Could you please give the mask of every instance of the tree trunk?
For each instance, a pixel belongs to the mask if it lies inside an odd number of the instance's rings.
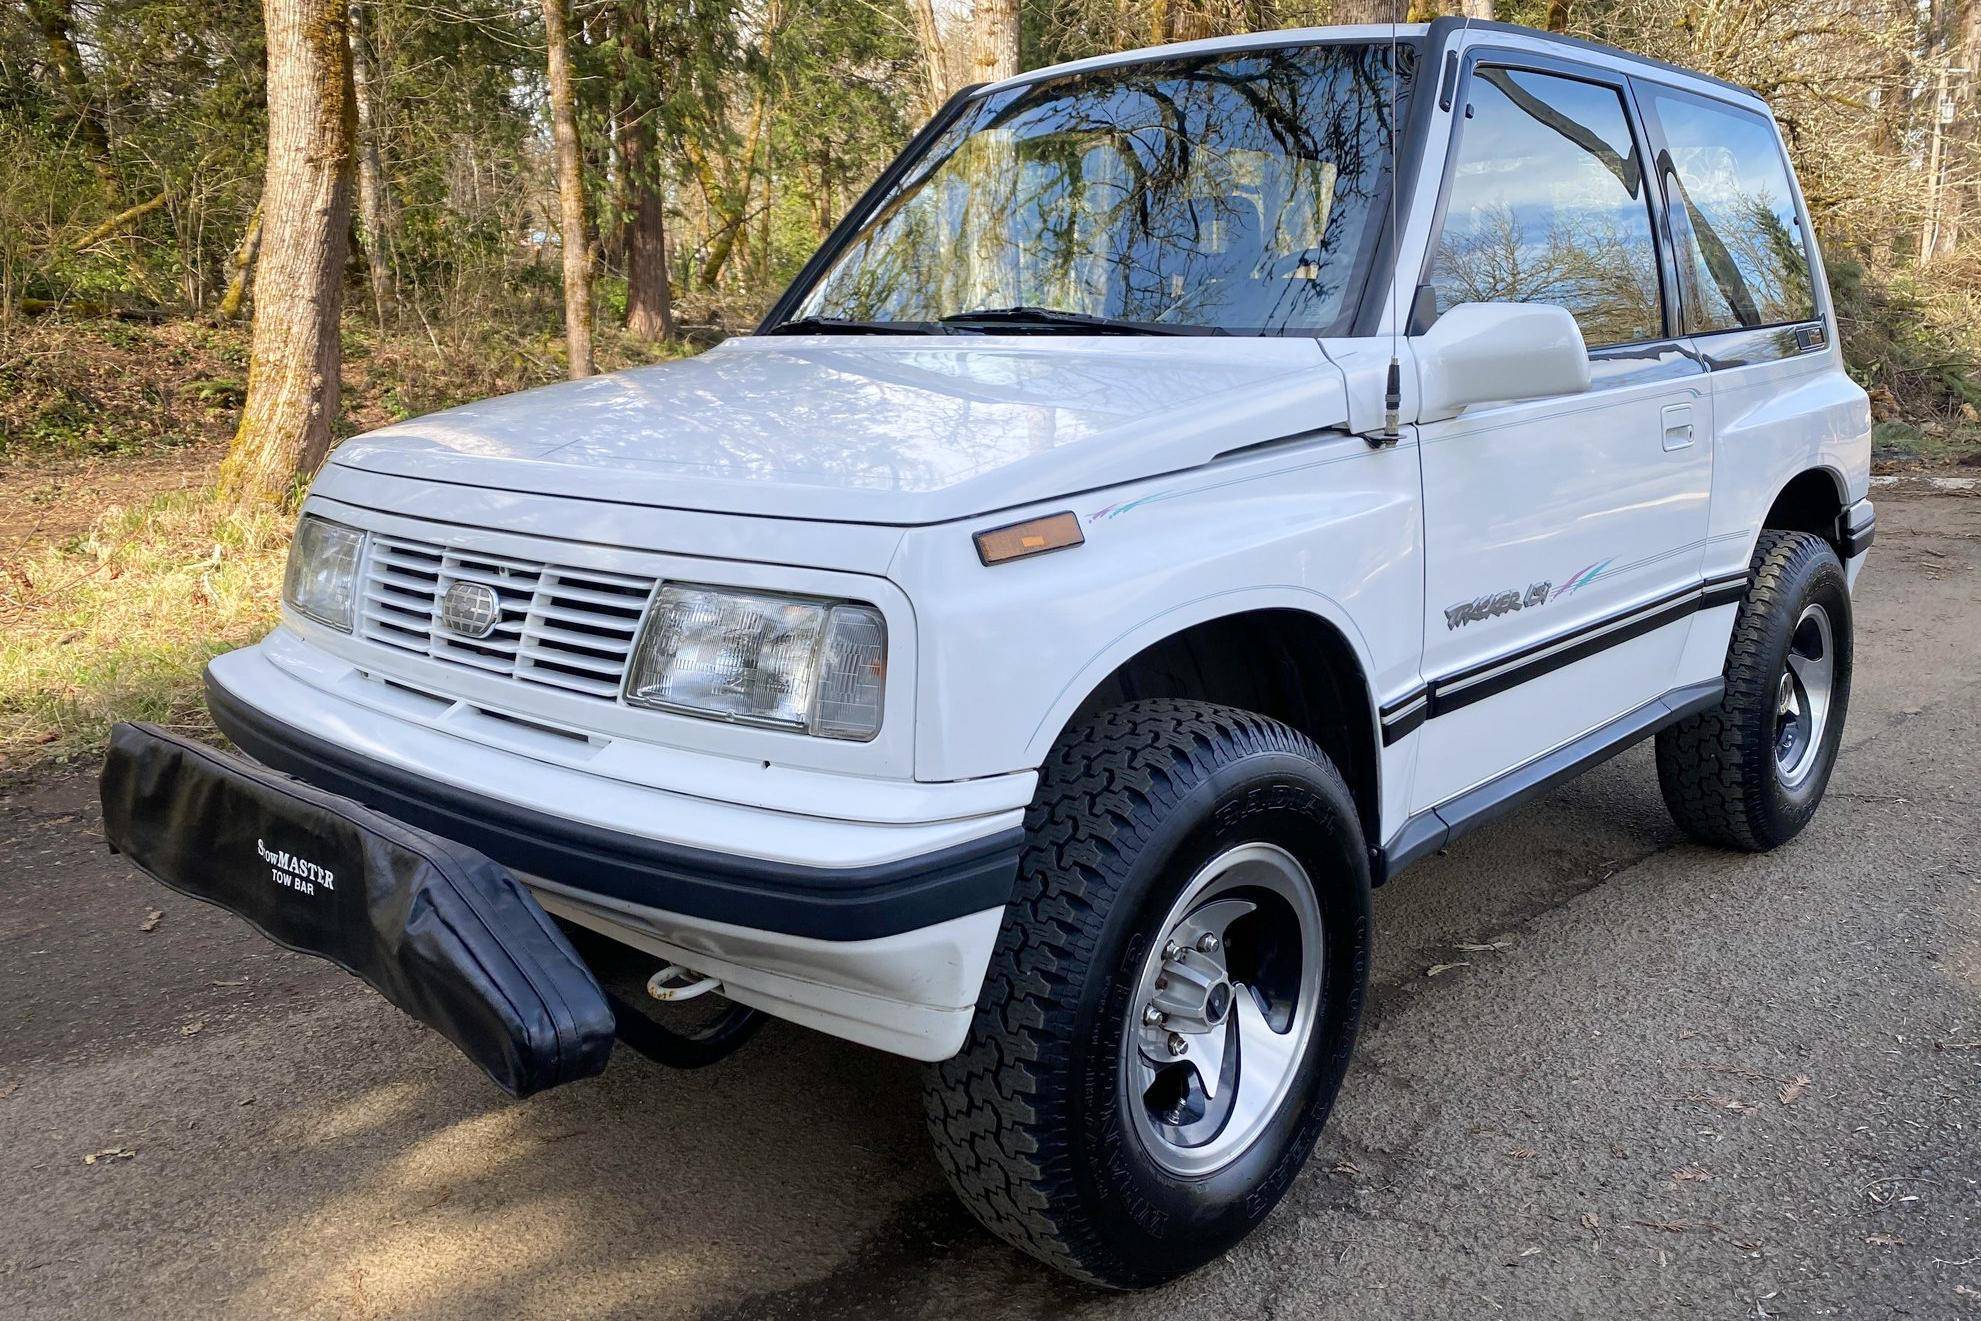
[[[1495,16],[1494,0],[1462,0],[1461,12],[1468,18],[1489,21],[1493,20]]]
[[[344,0],[263,0],[267,47],[268,159],[263,201],[263,250],[254,285],[255,311],[246,401],[242,421],[219,474],[221,496],[243,504],[283,499],[326,458],[339,402],[341,279],[347,258],[356,122]]]
[[[231,320],[238,318],[244,305],[254,264],[259,251],[262,231],[262,208],[259,203],[252,214],[241,241],[230,258],[230,275],[228,285],[218,306],[218,314],[222,319]]]
[[[53,72],[77,126],[79,138],[100,180],[106,197],[114,201],[121,194],[110,157],[107,128],[91,94],[74,34],[73,0],[25,0],[27,8],[41,34]]]
[[[1948,6],[1948,56],[1956,59],[1957,80],[1949,90],[1954,119],[1947,127],[1943,155],[1944,178],[1940,185],[1935,258],[1951,257],[1957,250],[1975,191],[1977,168],[1981,168],[1981,99],[1976,95],[1977,59],[1981,59],[1981,4],[1973,0],[1958,0]]]
[[[559,197],[568,374],[574,381],[594,374],[590,265],[582,171],[582,152],[576,121],[574,87],[570,61],[567,0],[542,0],[548,52],[548,70],[555,167]]]
[[[382,329],[396,307],[396,281],[389,254],[389,207],[379,139],[381,130],[377,102],[380,90],[372,55],[365,6],[358,0],[349,0],[350,44],[358,131],[357,166],[359,235],[368,273],[375,315]]]
[[[1016,76],[1021,70],[1020,45],[1020,8],[1017,0],[975,0],[974,11],[976,80],[993,81]]]
[[[746,227],[766,121],[766,97],[760,90],[744,140],[744,150],[729,179],[717,174],[707,155],[692,138],[683,138],[682,149],[695,173],[711,212],[712,229],[700,276],[701,287],[715,289],[720,274],[738,247],[747,247]]]
[[[1549,32],[1567,33],[1571,12],[1571,0],[1550,0],[1547,10],[1546,27]]]
[[[1410,8],[1409,0],[1335,0],[1333,17],[1336,24],[1385,24],[1404,21]]]
[[[947,60],[932,0],[911,0],[911,6],[923,68],[925,112],[930,117],[945,103],[951,94]]]
[[[620,127],[620,153],[628,199],[626,230],[627,296],[626,330],[632,335],[648,341],[672,339],[674,333],[665,226],[665,207],[659,171],[656,127],[659,97],[652,94],[652,82],[657,76],[644,0],[626,0],[621,9],[627,58],[639,69],[639,91],[629,96]]]

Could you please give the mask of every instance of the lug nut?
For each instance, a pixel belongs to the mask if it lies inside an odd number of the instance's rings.
[[[1204,933],[1196,943],[1197,950],[1208,955],[1214,953],[1219,949],[1220,941],[1214,933]]]
[[[1165,943],[1162,952],[1162,956],[1165,961],[1173,961],[1181,952],[1181,948],[1175,940],[1170,940]]]
[[[1184,1037],[1176,1033],[1170,1033],[1167,1039],[1167,1047],[1171,1057],[1179,1057],[1187,1053],[1188,1045]]]
[[[1144,1023],[1152,1026],[1161,1024],[1165,1019],[1164,1012],[1151,1004],[1144,1009],[1143,1019]]]

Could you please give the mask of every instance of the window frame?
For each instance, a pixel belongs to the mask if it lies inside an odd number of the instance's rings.
[[[1655,166],[1647,124],[1638,105],[1632,77],[1624,71],[1509,47],[1481,44],[1464,48],[1453,98],[1452,122],[1425,250],[1420,261],[1405,333],[1422,335],[1437,319],[1431,275],[1445,224],[1464,134],[1470,121],[1470,98],[1480,69],[1503,69],[1577,81],[1605,88],[1617,94],[1645,179],[1643,202],[1658,276],[1660,332],[1648,338],[1589,347],[1592,360],[1610,355],[1631,356],[1647,348],[1673,343],[1683,337],[1678,322],[1677,275],[1661,183],[1655,194],[1649,186]]]
[[[1642,83],[1639,99],[1643,127],[1655,153],[1654,165],[1660,199],[1660,223],[1669,235],[1673,209],[1684,204],[1666,184],[1676,178],[1676,167],[1654,97],[1662,95],[1694,102],[1723,112],[1744,117],[1764,127],[1773,143],[1776,159],[1784,174],[1795,211],[1813,315],[1752,326],[1739,325],[1709,329],[1685,324],[1678,248],[1673,241],[1667,256],[1673,291],[1672,309],[1676,333],[1701,342],[1736,336],[1751,336],[1781,340],[1779,357],[1824,350],[1835,336],[1831,326],[1832,313],[1818,257],[1812,225],[1798,177],[1771,111],[1692,87],[1632,75],[1633,94]],[[1789,333],[1813,326],[1821,333],[1813,337]]]

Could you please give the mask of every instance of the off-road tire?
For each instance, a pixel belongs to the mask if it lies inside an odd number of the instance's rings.
[[[1835,549],[1821,537],[1803,532],[1767,531],[1760,536],[1750,566],[1750,587],[1738,610],[1725,668],[1725,693],[1721,704],[1661,731],[1656,740],[1656,760],[1662,792],[1671,816],[1688,835],[1701,842],[1744,851],[1767,851],[1789,841],[1805,827],[1818,808],[1834,765],[1847,711],[1851,678],[1852,634],[1849,586]],[[1832,698],[1815,764],[1798,786],[1785,786],[1777,768],[1774,749],[1776,694],[1796,622],[1810,603],[1822,604],[1833,628],[1835,657]]]
[[[1368,855],[1354,802],[1339,772],[1309,738],[1274,720],[1202,702],[1160,699],[1115,707],[1070,732],[1048,758],[1027,822],[1020,869],[967,1039],[958,1055],[928,1069],[924,1100],[938,1161],[960,1198],[983,1224],[1009,1242],[1077,1278],[1115,1288],[1149,1287],[1174,1278],[1220,1255],[1264,1219],[1299,1172],[1326,1120],[1350,1057],[1365,989],[1370,936]],[[1324,915],[1322,1008],[1290,1095],[1268,1128],[1229,1165],[1196,1179],[1172,1175],[1152,1160],[1122,1109],[1118,1074],[1122,1034],[1137,969],[1169,907],[1198,866],[1241,841],[1274,842],[1296,856],[1311,878]]]

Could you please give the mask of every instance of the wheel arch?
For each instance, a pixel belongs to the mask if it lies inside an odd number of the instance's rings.
[[[1826,465],[1806,468],[1793,475],[1778,491],[1757,531],[1774,530],[1808,532],[1825,538],[1843,555],[1839,518],[1849,503],[1847,483],[1842,473]]]
[[[1224,603],[1226,609],[1169,616],[1138,629],[1098,656],[1067,689],[1034,738],[1032,751],[1040,761],[1071,726],[1097,711],[1126,702],[1158,698],[1196,699],[1233,706],[1283,721],[1311,737],[1335,763],[1354,796],[1366,838],[1373,848],[1381,839],[1381,728],[1365,654],[1349,621],[1315,602],[1258,599]]]

